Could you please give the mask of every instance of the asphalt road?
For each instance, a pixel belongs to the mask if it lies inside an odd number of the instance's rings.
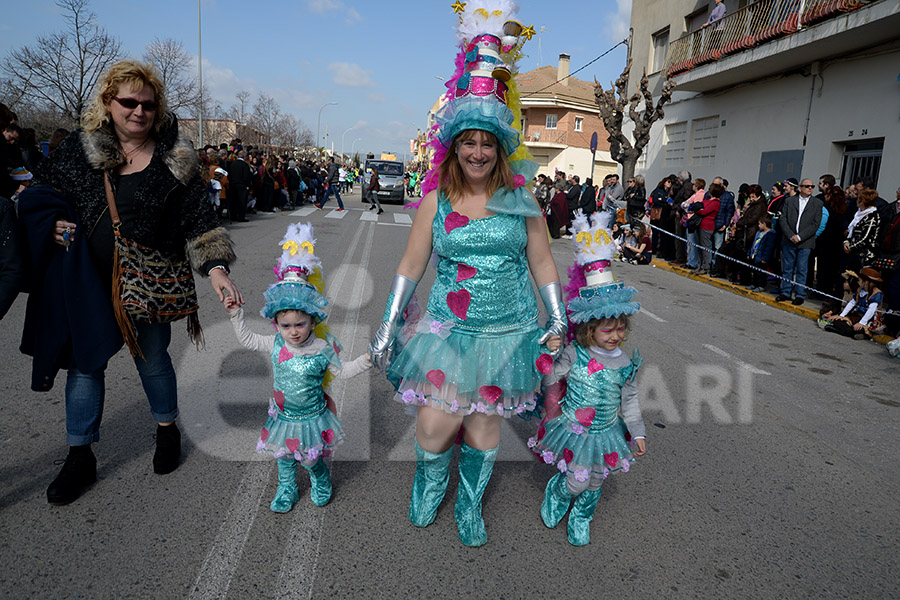
[[[899,597],[900,399],[896,361],[879,345],[824,333],[808,320],[654,267],[616,266],[618,275],[637,287],[644,312],[635,317],[626,347],[639,347],[645,362],[638,379],[648,431],[648,455],[606,485],[594,519],[591,546],[576,549],[567,543],[564,524],[549,531],[538,517],[544,485],[555,470],[532,459],[524,444],[537,424],[514,419],[504,425],[501,455],[483,503],[490,542],[480,549],[465,548],[457,540],[452,507],[456,489],[455,460],[447,497],[433,526],[417,530],[405,519],[413,470],[413,419],[391,400],[391,387],[375,370],[332,388],[347,437],[333,464],[334,498],[324,509],[312,506],[301,478],[301,500],[291,513],[278,515],[267,509],[276,485],[273,464],[253,451],[272,383],[267,357],[240,349],[225,313],[204,281],[200,287],[206,351],[196,352],[178,325],[170,348],[178,373],[185,462],[166,477],[151,473],[154,425],[127,351],[109,363],[102,439],[96,446],[99,481],[76,504],[50,507],[44,493],[65,455],[63,376],[49,394],[30,392],[30,360],[16,352],[25,303],[21,297],[0,325],[0,342],[6,349],[0,370],[0,598],[588,598],[636,595],[650,598]],[[269,326],[257,315],[286,224],[301,218],[315,224],[331,304],[329,323],[351,358],[362,353],[379,321],[390,282],[409,233],[409,212],[393,206],[377,217],[351,195],[346,212],[318,211],[257,216],[231,229],[241,259],[232,272],[246,298],[252,328],[263,333]],[[562,274],[572,261],[568,241],[558,240],[551,246]],[[424,303],[434,272],[427,273],[418,294]]]

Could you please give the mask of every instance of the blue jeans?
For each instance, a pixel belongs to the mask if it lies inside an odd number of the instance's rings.
[[[695,230],[691,232],[685,229],[685,236],[688,242],[687,247],[687,265],[689,268],[696,269],[700,267],[701,261],[701,251],[698,246],[700,242],[699,237],[699,229]]]
[[[137,323],[135,326],[140,346],[145,358],[135,357],[134,361],[149,402],[152,416],[158,422],[174,421],[178,414],[176,375],[167,349],[171,338],[171,324],[157,324]],[[67,445],[82,446],[98,441],[105,396],[104,382],[106,365],[94,372],[84,373],[74,368],[69,369],[66,384],[66,417]]]
[[[320,205],[324,205],[327,201],[332,193],[334,194],[339,205],[340,210],[344,208],[341,197],[338,183],[333,183],[328,186],[325,192],[324,196],[320,204]]]
[[[807,294],[806,288],[797,285],[793,285],[793,283],[801,284],[805,286],[807,282],[807,274],[809,259],[811,248],[807,248],[801,249],[791,243],[786,243],[782,245],[782,276],[786,281],[782,281],[781,291],[782,295],[790,297],[792,293],[792,289],[796,289],[796,298],[805,299]]]

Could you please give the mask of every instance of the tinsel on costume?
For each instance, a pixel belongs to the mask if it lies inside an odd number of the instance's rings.
[[[518,3],[511,0],[476,0],[452,6],[459,15],[459,21],[456,27],[456,37],[459,47],[454,63],[454,72],[445,84],[447,91],[443,97],[443,104],[453,101],[459,80],[466,74],[467,55],[476,47],[471,41],[482,34],[491,34],[502,39],[500,57],[510,70],[511,77],[504,83],[507,87],[507,106],[514,116],[509,126],[517,132],[516,149],[509,157],[511,168],[515,176],[515,188],[524,187],[534,176],[538,167],[530,163],[532,156],[525,145],[521,143],[521,98],[515,81],[517,62],[521,55],[522,39],[517,36],[507,36],[504,31],[506,24],[515,19],[519,8]],[[425,145],[433,151],[430,167],[421,184],[422,198],[439,187],[439,167],[450,149],[437,138],[441,127],[440,123],[433,125],[428,134],[430,139]],[[499,199],[495,207],[510,207],[521,194],[514,197]],[[403,208],[418,208],[423,200],[407,203]],[[533,28],[529,26],[527,40],[533,35]],[[522,213],[532,217],[533,212],[526,209]]]

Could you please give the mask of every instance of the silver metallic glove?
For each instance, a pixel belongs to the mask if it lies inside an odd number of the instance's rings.
[[[417,282],[398,274],[394,276],[381,325],[370,343],[368,350],[372,364],[380,370],[384,371],[390,363],[395,343],[397,324],[401,317],[417,286]]]
[[[539,288],[539,293],[549,316],[546,331],[539,340],[539,344],[545,344],[551,336],[558,335],[564,343],[565,341],[567,326],[567,318],[563,301],[562,290],[560,282],[556,281],[547,284]],[[549,354],[554,357],[561,351],[562,345],[558,350]]]

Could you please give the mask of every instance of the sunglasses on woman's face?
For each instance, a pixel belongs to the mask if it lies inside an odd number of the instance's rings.
[[[124,98],[114,97],[113,99],[115,100],[123,107],[130,110],[134,110],[140,105],[145,112],[154,112],[158,107],[158,103],[154,101],[144,101],[142,102],[132,98]]]

